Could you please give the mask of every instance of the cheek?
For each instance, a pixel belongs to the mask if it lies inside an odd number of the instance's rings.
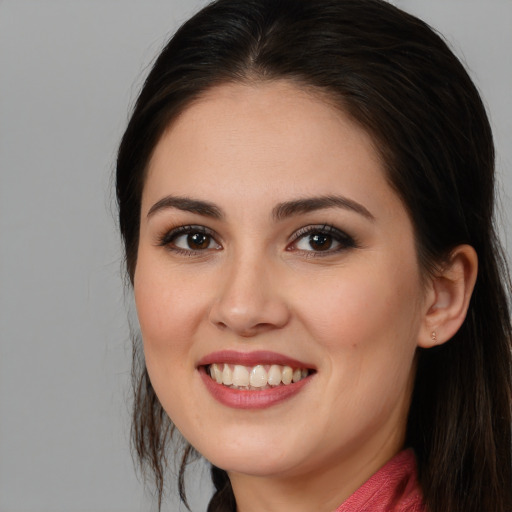
[[[310,288],[309,308],[301,308],[300,316],[311,336],[321,346],[326,357],[328,371],[326,375],[332,395],[326,414],[330,411],[333,403],[338,411],[352,411],[354,421],[366,422],[368,414],[381,420],[397,407],[406,407],[414,370],[414,358],[421,319],[420,309],[421,289],[415,268],[393,270],[395,265],[365,266],[364,271],[358,271],[353,267],[342,276],[317,282],[314,288]]]
[[[419,287],[415,278],[411,275],[410,280],[397,273],[383,273],[378,269],[372,271],[365,268],[364,272],[347,271],[347,275],[327,277],[317,281],[313,288],[309,282],[309,297],[307,301],[299,301],[296,306],[304,323],[316,334],[315,338],[320,340],[336,349],[356,348],[381,342],[391,347],[395,342],[416,343],[414,338],[420,317],[419,302]],[[300,296],[297,290],[296,296]]]
[[[327,401],[326,415],[333,409],[340,411],[352,411],[353,422],[362,426],[374,422],[384,422],[392,410],[404,410],[408,402],[408,394],[411,389],[418,332],[420,326],[419,287],[389,272],[385,279],[379,270],[357,274],[353,273],[345,279],[340,279],[340,285],[331,288],[330,294],[320,293],[310,301],[311,307],[303,311],[302,317],[309,331],[328,355],[328,378],[334,385],[329,387],[332,393],[331,400]]]
[[[141,253],[135,274],[134,285],[135,302],[147,359],[151,359],[153,355],[162,355],[162,352],[171,352],[177,356],[188,350],[192,334],[197,327],[201,306],[201,295],[196,293],[193,283],[188,286],[183,284],[183,279],[178,279],[175,272],[156,261],[145,257]]]
[[[146,367],[153,387],[166,412],[173,420],[192,416],[192,421],[200,422],[200,418],[195,417],[195,413],[187,405],[187,397],[195,384],[190,378],[194,374],[193,339],[197,328],[199,312],[201,306],[194,286],[183,286],[183,277],[178,280],[175,272],[170,272],[168,266],[154,258],[146,257],[141,250],[134,280],[134,296],[142,337]]]

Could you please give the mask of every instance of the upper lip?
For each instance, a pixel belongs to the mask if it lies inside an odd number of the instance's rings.
[[[312,365],[278,353],[266,351],[241,352],[230,350],[212,352],[205,356],[198,361],[197,366],[205,366],[217,363],[223,363],[246,366],[255,366],[259,364],[264,365],[270,365],[274,364],[296,368],[314,369]]]

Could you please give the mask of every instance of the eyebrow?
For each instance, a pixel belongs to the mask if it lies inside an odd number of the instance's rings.
[[[148,211],[147,217],[149,217],[160,211],[171,208],[194,213],[204,216],[219,219],[224,216],[222,210],[212,203],[206,201],[198,200],[186,197],[166,196],[155,203]]]
[[[353,211],[374,222],[375,218],[368,209],[359,203],[343,196],[335,195],[324,196],[300,199],[295,200],[282,203],[278,205],[274,208],[272,213],[273,217],[276,221],[282,220],[294,215],[303,214],[318,210],[332,208],[341,208]]]
[[[369,210],[359,203],[343,196],[334,195],[298,199],[281,203],[274,207],[272,211],[272,216],[275,221],[280,221],[295,215],[303,214],[319,210],[333,208],[341,208],[353,211],[361,215],[369,220],[374,221],[375,217],[371,214]],[[166,196],[155,203],[148,211],[147,218],[160,211],[167,209],[176,209],[216,219],[222,219],[224,215],[223,211],[213,203],[201,200],[186,197]]]

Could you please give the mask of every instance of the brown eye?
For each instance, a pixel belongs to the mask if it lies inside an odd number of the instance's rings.
[[[209,249],[218,248],[218,246],[210,235],[205,233],[199,232],[190,232],[192,233],[182,234],[177,236],[169,243],[175,247],[181,249],[193,251],[200,251]]]
[[[306,234],[299,238],[295,244],[295,248],[302,251],[317,252],[323,252],[335,250],[343,246],[341,243],[335,239],[333,235],[326,233],[315,232]]]
[[[208,228],[201,226],[180,226],[165,234],[160,240],[159,245],[166,247],[171,250],[178,252],[185,252],[192,253],[213,250],[219,250],[222,248],[216,240],[213,233]]]
[[[330,235],[322,234],[316,233],[318,234],[313,234],[309,236],[307,241],[312,249],[316,251],[323,251],[328,250],[332,247],[333,243],[333,239]]]
[[[203,250],[209,248],[211,242],[211,238],[209,235],[202,233],[191,233],[186,236],[186,241],[189,249],[194,250]]]
[[[304,227],[294,234],[295,239],[290,246],[286,250],[299,251],[313,255],[316,253],[322,253],[331,254],[357,247],[357,245],[354,239],[344,232],[332,226],[326,225],[314,225]]]

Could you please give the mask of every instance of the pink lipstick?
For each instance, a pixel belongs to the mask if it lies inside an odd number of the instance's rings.
[[[207,389],[216,400],[229,407],[243,409],[261,409],[280,403],[296,395],[309,383],[316,370],[311,365],[277,353],[265,351],[259,351],[246,353],[234,351],[221,351],[210,354],[199,361],[197,367],[201,377]]]

